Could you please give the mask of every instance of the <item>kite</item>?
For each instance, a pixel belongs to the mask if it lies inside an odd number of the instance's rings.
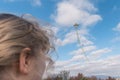
[[[75,23],[73,26],[75,27],[77,38],[78,42],[81,47],[81,49],[83,53],[87,60],[88,60],[88,58],[83,47],[85,46],[81,43],[81,39],[79,35],[79,29],[78,31],[79,24]]]

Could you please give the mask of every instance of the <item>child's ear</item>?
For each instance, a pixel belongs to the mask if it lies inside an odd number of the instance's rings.
[[[19,71],[24,74],[26,74],[30,71],[29,70],[30,59],[28,59],[30,56],[30,54],[29,54],[31,50],[30,48],[25,48],[21,51],[19,59]]]

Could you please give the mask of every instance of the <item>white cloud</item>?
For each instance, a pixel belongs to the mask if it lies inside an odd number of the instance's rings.
[[[72,62],[69,60],[65,61],[58,61],[55,63],[56,67],[66,66],[64,65],[69,64]]]
[[[56,34],[57,34],[59,30],[59,28],[55,27],[51,27],[51,28],[55,35]]]
[[[120,21],[115,28],[112,29],[115,31],[116,31],[120,32]]]
[[[25,0],[29,2],[34,6],[41,6],[41,0]],[[6,2],[10,2],[21,1],[25,1],[23,0],[3,0]]]
[[[66,0],[75,5],[77,5],[78,8],[83,9],[87,11],[93,12],[97,11],[97,7],[96,9],[93,4],[88,0]]]
[[[80,72],[81,73],[85,74],[86,75],[90,75],[88,76],[93,75],[99,75],[114,76],[120,76],[119,73],[120,75],[120,67],[119,69],[120,64],[119,59],[120,59],[120,55],[116,55],[112,56],[109,56],[103,59],[86,61],[87,62],[80,62],[74,63],[76,62],[71,62],[69,59],[68,62],[63,65],[62,65],[58,67],[60,68],[55,71],[67,70],[71,72],[71,75],[74,75]],[[61,61],[61,64],[65,62],[63,61]],[[107,53],[107,49],[106,47],[106,51]],[[103,53],[105,50],[104,48]],[[101,53],[103,52],[101,51],[100,51]],[[79,55],[78,57],[80,58]],[[109,53],[109,50],[108,51]]]
[[[35,6],[41,6],[41,0],[32,0],[32,4]]]
[[[81,46],[85,45],[83,46],[85,46],[93,44],[93,42],[89,40],[86,36],[87,34],[88,36],[88,32],[86,30],[80,29],[82,30],[78,30],[78,33],[79,35],[76,34],[76,31],[72,31],[67,33],[64,38],[63,40],[59,39],[58,39],[56,43],[58,44],[56,45],[61,45],[62,46],[73,43],[77,43]],[[78,40],[78,38],[80,40],[80,44]],[[77,37],[78,36],[80,37]]]
[[[55,35],[57,35],[57,34],[59,31],[60,30],[59,27],[57,27],[46,23],[40,26],[45,27],[43,28],[47,29],[52,33]]]
[[[97,72],[98,70],[99,72],[99,68],[101,65],[101,67],[106,64],[107,66],[114,65],[118,65],[118,62],[120,65],[119,61],[116,60],[116,58],[119,59],[119,56],[111,56],[104,59],[106,60],[101,59],[103,60],[95,58],[94,60],[91,58],[96,57],[100,56],[99,57],[105,54],[106,53],[112,52],[111,51],[111,49],[107,48],[106,48],[95,50],[97,48],[94,46],[86,46],[88,47],[84,47],[85,51],[90,53],[89,57],[88,55],[89,61],[82,62],[84,61],[82,60],[86,60],[85,58],[87,57],[83,55],[85,54],[79,54],[81,53],[81,49],[79,49],[75,51],[72,52],[73,56],[71,59],[64,61],[57,61],[56,64],[56,68],[60,68],[57,70],[61,71],[59,70],[66,70],[75,71],[77,70],[78,72],[82,70],[83,72],[84,70],[86,74],[89,74],[89,72],[94,72],[95,68]],[[112,61],[113,63],[110,62]],[[77,60],[77,64],[76,62]]]
[[[112,50],[108,48],[103,48],[105,49],[101,49],[91,52],[90,56],[93,58],[98,58],[102,56],[103,54],[111,52]]]
[[[87,18],[86,19],[83,24],[83,26],[88,26],[96,23],[100,20],[102,20],[102,18],[98,15],[91,15]]]
[[[80,25],[87,27],[85,26],[89,26],[96,23],[101,20],[102,20],[101,16],[94,13],[98,10],[94,7],[95,6],[88,1],[90,0],[63,0],[62,2],[58,3],[56,12],[53,16],[53,17],[56,22],[57,23],[64,26],[71,26],[76,23],[82,24]]]
[[[79,35],[80,43],[79,43],[76,33],[76,31],[73,31],[69,32],[69,30],[65,36],[63,34],[64,38],[60,39],[59,38],[56,42],[57,45],[63,46],[69,44],[78,42],[76,43],[78,43],[80,47],[81,46],[85,45],[83,46],[91,45],[94,43],[88,39],[90,38],[88,37],[89,33],[88,30],[89,32],[89,27],[87,26],[90,26],[96,23],[101,20],[102,20],[101,16],[97,14],[96,15],[97,8],[95,7],[94,6],[89,0],[63,0],[57,4],[57,6],[56,13],[51,15],[53,16],[53,18],[58,25],[67,26],[72,26],[76,23],[80,24],[80,28],[81,27],[78,31]]]
[[[80,42],[79,44],[78,38],[76,34],[76,31],[72,31],[70,32],[68,31],[66,35],[65,34],[64,38],[60,39],[59,38],[56,42],[57,45],[63,46],[69,44],[78,42],[76,43],[78,43],[80,47],[81,46],[85,45],[83,46],[91,45],[94,43],[88,39],[90,38],[88,37],[89,33],[88,30],[89,32],[88,26],[90,26],[96,23],[101,20],[102,20],[101,16],[95,13],[97,11],[97,7],[96,9],[92,3],[91,4],[89,0],[64,0],[60,2],[57,5],[56,13],[52,15],[53,17],[53,18],[57,24],[64,26],[74,26],[72,25],[76,23],[80,24],[81,28],[78,30]]]
[[[77,50],[71,52],[70,54],[74,55],[78,55],[83,53],[89,52],[96,49],[96,46],[90,45],[92,46],[88,46],[80,48]],[[84,52],[83,51],[84,49]]]
[[[107,48],[106,48],[95,50],[96,48],[96,46],[86,46],[88,47],[84,47],[74,51],[69,54],[72,54],[73,56],[70,61],[78,61],[82,60],[80,61],[87,60],[91,60],[100,59],[98,58],[102,56],[106,53],[108,53],[112,51],[111,49]],[[89,53],[89,54],[88,55],[88,53]]]
[[[120,36],[118,36],[114,38],[110,41],[115,42],[119,42],[120,40]]]
[[[82,54],[73,56],[71,59],[71,61],[80,61],[87,60],[87,57],[84,55],[85,53]]]
[[[114,31],[118,32],[119,35],[120,29],[120,22],[119,22],[116,27],[113,28]],[[119,42],[120,40],[120,36],[118,35],[111,40],[113,42]]]

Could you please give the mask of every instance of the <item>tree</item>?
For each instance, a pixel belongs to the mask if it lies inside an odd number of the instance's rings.
[[[109,76],[107,80],[116,80],[116,79]]]

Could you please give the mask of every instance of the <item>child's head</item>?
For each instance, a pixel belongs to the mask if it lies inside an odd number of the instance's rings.
[[[46,55],[50,48],[50,41],[48,37],[47,32],[43,30],[44,29],[38,26],[40,25],[35,25],[35,24],[28,21],[20,17],[10,14],[0,14],[0,79],[7,80],[40,80],[44,72],[45,68]]]

